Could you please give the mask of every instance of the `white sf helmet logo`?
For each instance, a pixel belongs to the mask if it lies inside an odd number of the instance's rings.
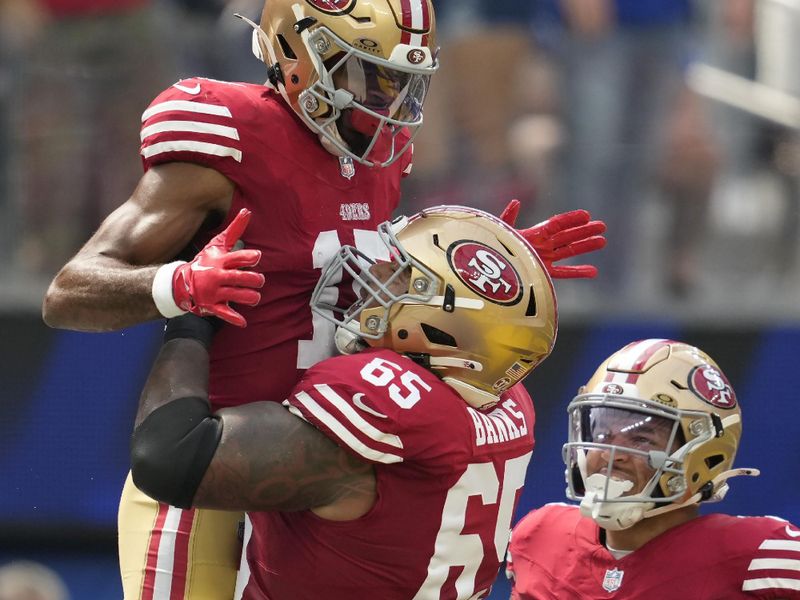
[[[719,373],[715,369],[708,367],[703,370],[703,374],[708,384],[709,388],[718,391],[724,391],[726,387]]]
[[[720,373],[712,367],[706,367],[702,372],[708,385],[709,389],[718,392],[719,396],[719,401],[728,406],[731,402],[731,391],[725,383]]]
[[[480,273],[478,277],[470,279],[470,282],[486,293],[486,286],[491,287],[493,293],[497,292],[498,288],[502,285],[506,293],[510,290],[511,286],[508,282],[502,279],[502,272],[508,266],[500,260],[494,255],[484,250],[478,250],[468,264]]]

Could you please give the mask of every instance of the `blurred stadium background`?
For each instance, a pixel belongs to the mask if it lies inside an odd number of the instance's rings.
[[[777,514],[799,524],[800,436],[796,372],[800,347],[800,70],[800,0],[433,0],[439,14],[441,63],[426,106],[426,124],[416,144],[413,174],[405,183],[403,213],[437,203],[463,203],[498,212],[512,196],[524,201],[520,222],[534,223],[558,211],[586,207],[609,224],[609,246],[596,261],[603,271],[597,281],[557,281],[562,325],[555,353],[528,381],[537,406],[537,447],[517,516],[544,502],[563,500],[564,483],[560,449],[566,434],[566,404],[604,356],[635,338],[664,336],[695,343],[715,357],[731,380],[743,406],[746,428],[737,464],[762,468],[761,478],[737,480],[720,510],[739,515]],[[249,53],[249,31],[232,13],[258,16],[263,0],[0,0],[0,433],[0,600],[19,600],[3,594],[2,581],[15,561],[36,561],[60,576],[65,588],[49,583],[42,600],[102,600],[122,597],[116,567],[115,521],[117,501],[128,467],[127,445],[139,389],[159,341],[158,323],[114,333],[89,335],[47,329],[39,316],[42,295],[51,277],[112,208],[126,199],[140,173],[138,157],[139,116],[154,95],[181,76],[262,82],[265,70]],[[508,597],[502,576],[491,598]],[[49,578],[34,570],[32,577],[44,586]]]

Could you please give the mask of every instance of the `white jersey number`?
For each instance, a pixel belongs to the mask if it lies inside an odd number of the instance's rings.
[[[427,577],[415,596],[413,600],[424,600],[440,597],[441,590],[449,574],[451,567],[464,567],[455,583],[458,600],[472,600],[482,597],[489,589],[476,590],[476,574],[484,559],[483,544],[479,535],[474,533],[464,534],[463,530],[466,520],[469,497],[479,496],[484,505],[497,504],[497,512],[493,541],[498,563],[502,561],[509,541],[514,503],[517,493],[523,486],[528,465],[532,452],[505,462],[503,477],[499,481],[493,463],[471,463],[459,480],[448,492],[443,511],[442,523],[436,538],[434,553],[428,565]]]
[[[336,354],[336,350],[334,342],[334,324],[316,313],[312,313],[312,340],[298,340],[297,363],[297,369],[305,370],[317,363]],[[313,252],[313,268],[321,270],[339,251],[342,246],[337,230],[321,231],[315,241]],[[389,260],[388,249],[381,241],[377,231],[354,229],[353,234],[356,248],[371,258],[385,260]],[[334,305],[339,297],[339,286],[341,282],[342,275],[341,270],[334,279],[336,285],[327,287],[323,294],[324,301]]]
[[[362,368],[360,374],[365,381],[377,387],[388,387],[389,397],[403,409],[411,409],[421,398],[420,389],[431,392],[431,387],[420,378],[417,374],[410,371],[405,371],[401,365],[381,358],[375,358]],[[393,381],[397,378],[403,389]],[[397,377],[398,372],[402,374]]]

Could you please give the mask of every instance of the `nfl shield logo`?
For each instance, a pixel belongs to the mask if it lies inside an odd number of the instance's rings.
[[[339,157],[340,167],[340,171],[341,175],[349,180],[354,176],[355,172],[355,168],[354,163],[352,158],[348,157]]]
[[[614,569],[606,571],[602,585],[603,589],[609,592],[613,592],[619,589],[621,585],[624,573],[615,568]]]

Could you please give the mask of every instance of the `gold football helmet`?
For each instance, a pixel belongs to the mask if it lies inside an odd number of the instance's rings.
[[[679,342],[662,339],[649,339],[631,343],[607,359],[569,405],[569,439],[563,450],[570,499],[581,501],[581,511],[607,529],[626,529],[642,519],[700,502],[721,500],[728,489],[727,479],[739,475],[758,475],[757,469],[736,469],[732,467],[741,435],[741,409],[730,383],[714,361],[698,348]],[[654,473],[638,490],[634,470],[627,462],[641,460]]]
[[[431,0],[266,0],[260,24],[250,23],[254,28],[254,53],[267,64],[269,80],[292,108],[319,137],[324,146],[333,154],[347,156],[367,165],[385,166],[392,163],[407,149],[422,123],[422,108],[431,76],[438,68],[435,41],[435,18]]]
[[[472,406],[485,409],[497,403],[500,394],[518,382],[551,353],[557,330],[557,307],[551,279],[532,247],[510,226],[483,211],[455,206],[439,206],[379,226],[379,235],[392,260],[393,274],[385,279],[370,272],[370,259],[353,247],[344,247],[325,269],[311,299],[312,311],[337,324],[337,345],[344,353],[357,349],[357,342],[375,347],[387,347],[421,362],[448,383]],[[340,281],[343,270],[352,276],[361,298],[345,310],[326,300],[326,290]]]

